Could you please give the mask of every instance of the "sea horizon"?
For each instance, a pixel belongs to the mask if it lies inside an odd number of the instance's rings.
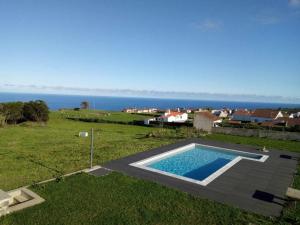
[[[272,102],[249,101],[221,100],[196,99],[174,98],[143,97],[141,96],[137,97],[133,96],[109,96],[87,95],[65,94],[45,93],[0,92],[0,102],[21,101],[42,100],[46,102],[51,110],[58,110],[64,108],[73,108],[80,107],[80,103],[83,101],[89,101],[91,107],[89,108],[115,111],[119,111],[125,108],[137,107],[138,108],[144,108],[151,107],[160,109],[177,108],[215,108],[213,109],[222,108],[232,108],[230,109],[243,108],[253,109],[258,108],[270,108],[274,109],[281,108],[299,108],[300,104],[294,103]]]

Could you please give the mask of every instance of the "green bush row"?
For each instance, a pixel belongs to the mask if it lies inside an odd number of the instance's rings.
[[[0,125],[9,124],[15,124],[26,121],[43,122],[44,122],[48,121],[49,117],[49,109],[47,105],[44,101],[40,100],[35,100],[37,101],[21,102],[14,102],[0,103]]]

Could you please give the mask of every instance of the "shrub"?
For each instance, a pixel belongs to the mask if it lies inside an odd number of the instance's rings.
[[[40,122],[45,122],[49,120],[49,109],[45,102],[41,100],[36,100],[38,101],[32,101],[25,103],[24,102],[23,113],[25,120]]]
[[[6,123],[6,117],[4,115],[0,114],[0,127],[5,125]]]
[[[5,123],[14,124],[21,122],[24,120],[23,115],[23,103],[21,102],[10,102],[6,103],[2,103],[0,108],[0,112],[5,118]]]

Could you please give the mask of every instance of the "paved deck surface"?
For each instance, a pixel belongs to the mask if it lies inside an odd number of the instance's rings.
[[[90,171],[89,174],[96,176],[104,176],[112,172],[112,171],[106,168],[101,167],[101,168]]]
[[[257,149],[248,146],[197,139],[190,139],[184,141],[143,152],[121,159],[112,161],[103,166],[107,168],[125,173],[125,174],[139,178],[156,182],[191,194],[203,198],[213,200],[259,214],[267,216],[279,216],[281,212],[282,208],[286,201],[285,195],[287,187],[291,185],[300,155],[295,153],[272,150],[267,153],[262,153],[270,157],[264,162],[259,162],[247,160],[242,160],[236,164],[220,176],[206,186],[203,186],[182,180],[145,170],[131,166],[129,164],[191,143],[196,143],[210,145],[227,148],[256,153],[261,153]]]

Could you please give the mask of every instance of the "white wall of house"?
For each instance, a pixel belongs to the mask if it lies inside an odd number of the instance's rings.
[[[165,122],[186,122],[188,119],[188,115],[187,113],[183,113],[175,116],[171,115],[170,117],[166,112],[164,115],[165,116],[159,117],[157,119],[158,121]]]

